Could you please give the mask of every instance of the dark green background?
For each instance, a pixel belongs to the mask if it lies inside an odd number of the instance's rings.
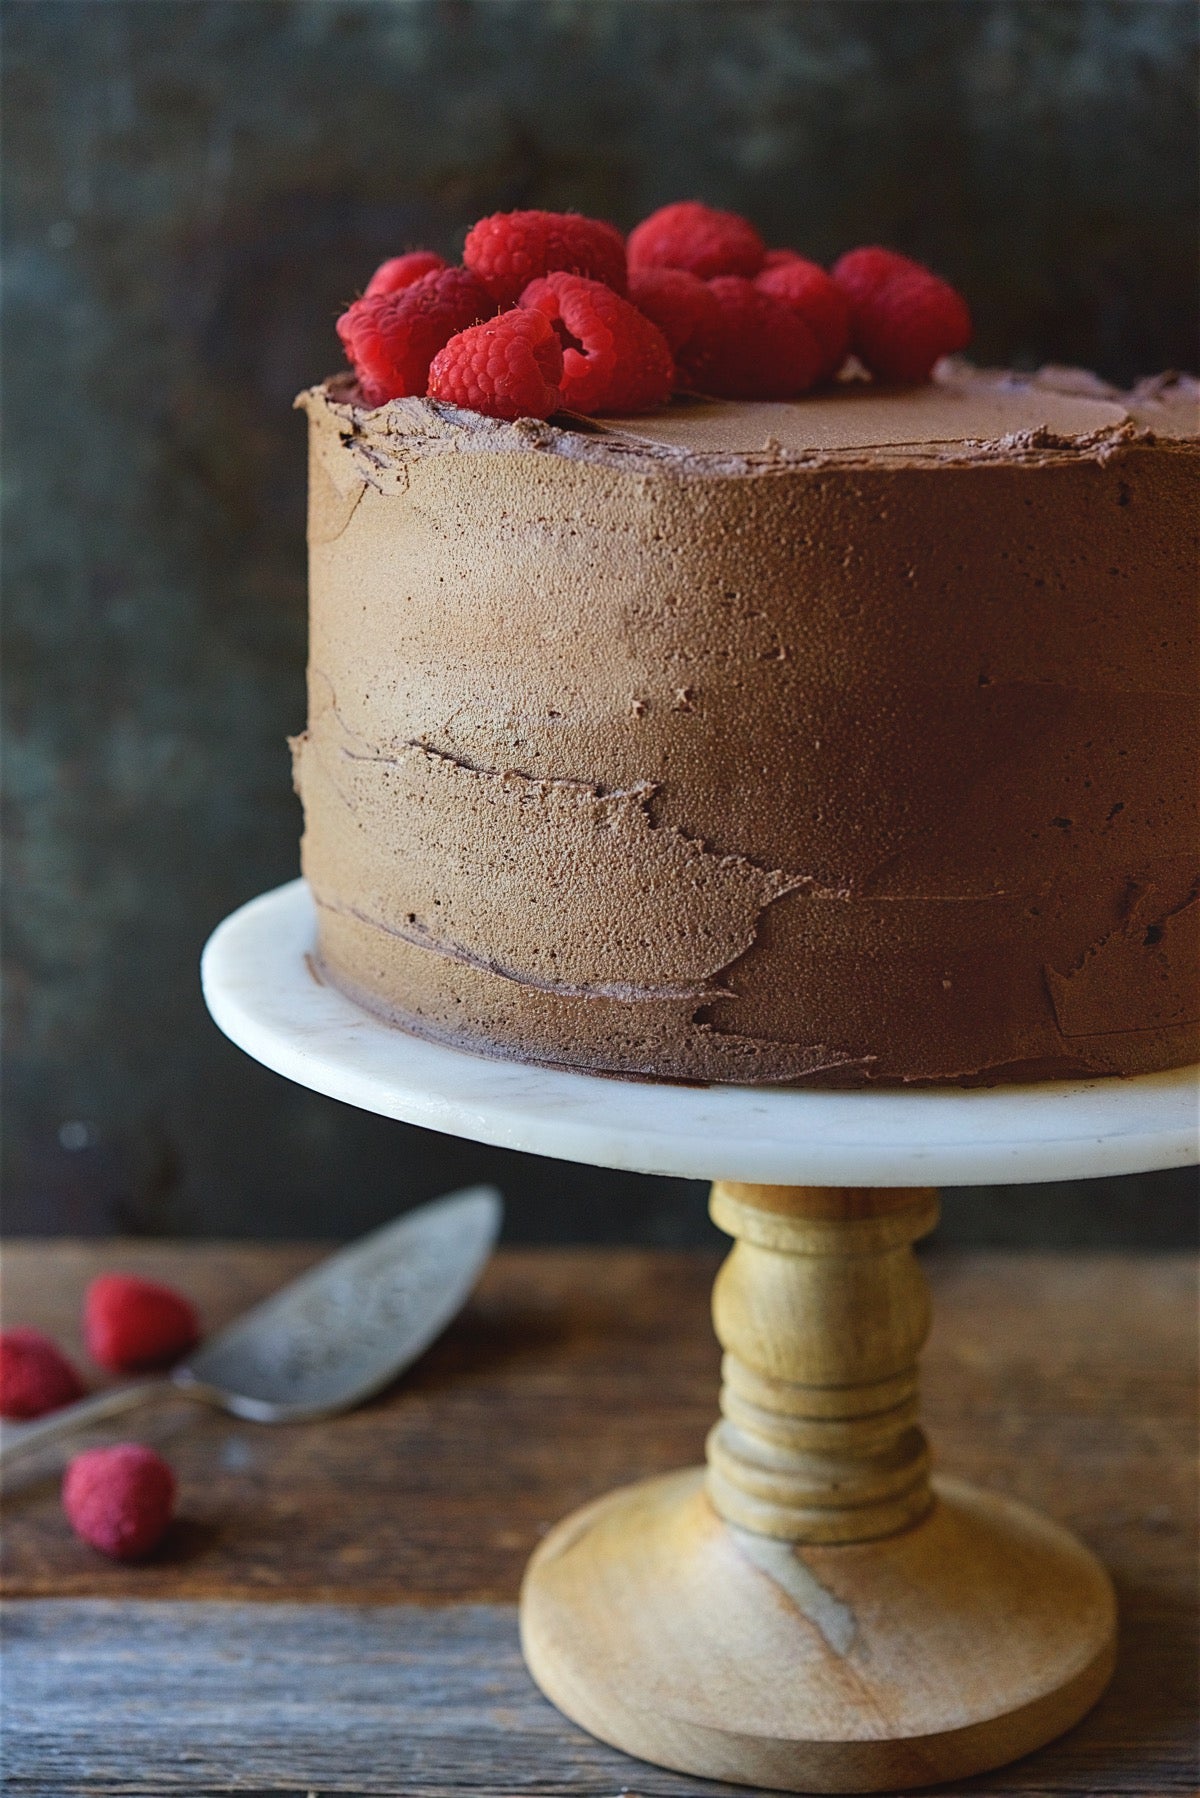
[[[885,240],[934,263],[971,296],[983,359],[1080,361],[1117,380],[1196,360],[1196,9],[1188,3],[932,0],[781,4],[608,0],[540,4],[251,0],[11,0],[4,13],[4,360],[6,1223],[10,1230],[348,1234],[418,1198],[487,1170],[504,1183],[514,1236],[689,1241],[706,1229],[698,1188],[509,1156],[362,1116],[288,1085],[242,1058],[209,1024],[198,996],[196,958],[209,929],[238,902],[293,875],[299,824],[283,739],[304,717],[303,432],[291,396],[338,363],[332,319],[384,254],[421,242],[453,256],[476,215],[513,206],[577,207],[628,225],[664,199],[694,195],[751,212],[770,238],[824,259],[859,241]],[[948,1239],[1180,1241],[1191,1213],[1188,1175],[950,1196]]]

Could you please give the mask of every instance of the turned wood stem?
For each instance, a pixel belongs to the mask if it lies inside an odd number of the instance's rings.
[[[918,1355],[929,1329],[930,1301],[911,1244],[936,1226],[937,1194],[931,1189],[851,1189],[761,1186],[719,1181],[712,1188],[710,1212],[717,1225],[738,1239],[718,1275],[713,1295],[714,1327],[723,1349],[721,1419],[708,1436],[708,1496],[723,1518],[757,1533],[799,1543],[860,1542],[889,1535],[919,1519],[931,1506],[928,1445],[918,1422]]]

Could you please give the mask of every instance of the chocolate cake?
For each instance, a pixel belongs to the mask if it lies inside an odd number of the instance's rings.
[[[421,398],[366,411],[339,380],[301,396],[311,422],[309,727],[294,745],[305,818],[303,866],[320,914],[320,960],[336,985],[402,1027],[478,1051],[579,1068],[694,1080],[836,1084],[1021,1080],[1168,1069],[1200,1054],[1197,815],[1197,412],[1195,383],[1162,379],[1122,395],[1070,370],[1020,380],[952,366],[931,386],[889,391],[855,381],[793,403],[681,401],[654,417],[502,422]]]

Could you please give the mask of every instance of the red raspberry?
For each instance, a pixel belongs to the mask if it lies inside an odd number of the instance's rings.
[[[972,327],[969,309],[957,291],[919,263],[880,247],[864,247],[845,254],[831,272],[850,302],[854,351],[874,374],[894,382],[914,383],[926,380],[940,357],[962,350],[970,340]]]
[[[386,260],[376,270],[366,287],[363,297],[399,291],[412,285],[426,274],[443,270],[447,267],[443,258],[431,251],[416,250]]]
[[[731,276],[714,278],[707,284],[719,304],[715,328],[701,329],[680,359],[683,373],[699,391],[722,397],[757,399],[788,399],[808,390],[820,376],[824,355],[815,334],[795,310],[748,279]]]
[[[516,308],[456,335],[435,357],[430,369],[428,392],[431,397],[499,418],[547,417],[561,406],[560,384],[563,368],[562,346],[552,326],[542,313]]]
[[[688,271],[662,267],[631,268],[629,280],[629,296],[632,303],[660,328],[674,356],[685,355],[688,346],[705,326],[711,331],[717,327],[718,303],[705,282]]]
[[[769,253],[774,260],[754,280],[760,291],[772,294],[794,309],[809,327],[822,347],[822,379],[836,375],[845,359],[850,343],[850,307],[845,295],[824,269],[790,251]]]
[[[395,397],[425,394],[430,362],[450,337],[494,313],[495,305],[477,277],[462,269],[447,269],[426,274],[398,292],[372,294],[357,301],[337,320],[337,331],[356,374],[365,405],[376,407]]]
[[[200,1340],[200,1328],[196,1312],[188,1300],[170,1288],[137,1277],[113,1273],[97,1277],[87,1289],[84,1306],[84,1331],[88,1352],[98,1364],[113,1372],[127,1372],[169,1365]]]
[[[49,1337],[32,1328],[16,1328],[0,1334],[0,1416],[12,1419],[32,1419],[83,1397],[85,1388],[76,1370]]]
[[[642,412],[667,403],[674,384],[676,367],[663,332],[634,306],[601,283],[565,273],[554,273],[530,283],[521,296],[521,306],[541,312],[555,327],[564,345],[561,388],[563,405],[582,413]]]
[[[758,231],[741,215],[712,208],[696,201],[683,201],[664,206],[637,225],[630,234],[627,247],[630,267],[661,266],[685,269],[703,278],[724,275],[754,276],[764,264],[765,247]]]
[[[624,296],[627,283],[625,242],[618,231],[609,223],[575,214],[532,210],[495,214],[478,221],[466,235],[463,259],[501,306],[513,306],[530,281],[556,271],[570,272],[601,282]]]
[[[62,1504],[72,1528],[87,1544],[118,1560],[141,1559],[156,1547],[166,1530],[174,1508],[177,1482],[170,1466],[154,1451],[135,1442],[84,1451],[67,1466],[62,1488]]]

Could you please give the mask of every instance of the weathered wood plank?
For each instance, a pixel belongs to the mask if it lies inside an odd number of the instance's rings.
[[[642,1768],[573,1728],[536,1692],[521,1663],[513,1607],[463,1606],[443,1608],[54,1602],[9,1606],[6,1619],[6,1770],[12,1792],[231,1791],[287,1786],[437,1798],[450,1793],[617,1793],[635,1773],[644,1792],[729,1791]]]
[[[513,1798],[530,1793],[542,1798],[685,1798],[745,1791],[651,1768],[603,1747],[569,1724],[536,1693],[520,1661],[514,1608],[506,1606],[374,1607],[77,1601],[15,1603],[5,1610],[5,1790],[24,1795],[229,1793],[301,1791],[403,1794],[403,1798]],[[1169,1608],[1145,1612],[1126,1645],[1126,1674],[1088,1720],[1056,1744],[1015,1768],[962,1785],[964,1793],[1081,1795],[1091,1798],[1195,1792],[1197,1771],[1188,1719],[1194,1695],[1180,1674],[1179,1636]],[[1132,1710],[1128,1702],[1134,1686],[1145,1696]]]
[[[10,1482],[2,1569],[9,1595],[338,1598],[353,1602],[513,1599],[528,1555],[546,1529],[564,1512],[611,1485],[699,1458],[716,1403],[718,1350],[706,1323],[713,1260],[704,1256],[599,1252],[567,1254],[524,1252],[497,1257],[473,1302],[430,1353],[382,1399],[335,1422],[304,1426],[256,1427],[177,1400],[117,1426],[164,1449],[180,1474],[181,1522],[159,1557],[138,1569],[104,1563],[65,1531],[57,1501],[58,1452],[16,1468]],[[4,1254],[8,1320],[40,1323],[70,1342],[77,1333],[78,1296],[95,1265],[122,1265],[171,1279],[198,1298],[207,1322],[217,1324],[294,1271],[302,1257],[293,1250],[280,1267],[274,1250],[177,1253],[172,1244],[57,1249],[51,1263],[20,1245]],[[654,1371],[667,1386],[667,1399],[647,1407]]]

